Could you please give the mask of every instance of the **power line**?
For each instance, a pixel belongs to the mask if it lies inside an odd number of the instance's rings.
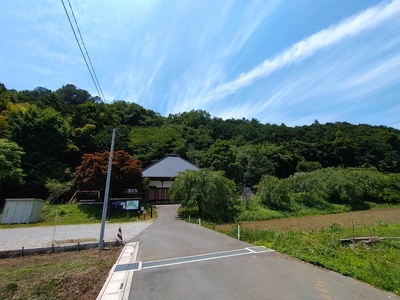
[[[78,31],[80,37],[86,53],[88,59],[92,70],[96,81],[101,93],[101,95],[104,101],[104,95],[99,82],[95,71],[93,66],[88,52],[82,36],[77,22],[75,16],[74,12],[71,5],[70,0],[68,0],[69,5]]]
[[[95,71],[93,66],[88,52],[84,42],[77,22],[70,2],[69,0],[68,1],[71,12],[78,31],[84,48],[87,56],[87,59],[83,51],[75,30],[68,12],[63,0],[61,0],[62,3],[69,22],[77,43],[79,47],[81,53],[89,72],[97,91],[103,101],[105,101],[105,98],[103,93]]]

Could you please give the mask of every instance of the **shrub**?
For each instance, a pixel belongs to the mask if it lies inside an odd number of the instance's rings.
[[[264,175],[258,186],[258,196],[262,205],[275,210],[291,212],[300,210],[304,208],[309,208],[321,210],[331,210],[333,204],[348,205],[354,210],[369,208],[370,204],[375,203],[400,203],[400,174],[390,174],[386,175],[378,171],[374,168],[327,168],[308,173],[296,173],[292,177],[280,180],[275,177]]]
[[[262,177],[262,178],[260,183],[258,187],[258,196],[260,199],[262,204],[269,208],[278,210],[285,211],[291,210],[291,201],[289,195],[287,186],[284,181],[272,176],[268,175]]]
[[[192,170],[187,170],[179,174],[176,178],[173,184],[169,190],[170,197],[172,202],[179,203],[184,207],[191,209],[195,209],[199,217],[206,220],[219,222],[232,220],[234,213],[234,207],[236,199],[235,191],[236,187],[233,181],[226,178],[220,173],[203,169],[198,171]]]

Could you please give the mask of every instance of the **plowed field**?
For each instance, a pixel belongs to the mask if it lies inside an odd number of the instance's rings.
[[[387,223],[387,224],[400,223],[400,207],[394,208],[382,208],[344,213],[312,216],[287,218],[281,219],[262,221],[257,221],[241,222],[241,228],[267,229],[282,232],[291,230],[310,231],[317,230],[329,227],[331,224],[336,223],[343,227],[359,227],[365,225],[373,225],[380,222]],[[219,230],[229,230],[232,226],[236,226],[236,224],[232,225],[218,225],[216,229]]]

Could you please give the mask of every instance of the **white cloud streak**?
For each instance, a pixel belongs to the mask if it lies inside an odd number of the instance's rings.
[[[249,1],[245,4],[233,1],[216,2],[211,5],[209,10],[206,10],[201,14],[207,17],[200,22],[199,26],[190,31],[190,36],[195,39],[193,47],[194,51],[187,69],[175,79],[173,79],[171,86],[172,86],[168,101],[168,111],[175,113],[192,109],[201,109],[207,96],[214,87],[221,85],[226,81],[229,75],[228,66],[229,61],[236,60],[238,55],[242,51],[248,40],[254,33],[260,25],[272,12],[280,4],[281,0],[273,0],[267,1],[256,0]]]
[[[244,45],[262,21],[278,6],[281,1],[279,0],[275,0],[267,3],[264,1],[253,1],[250,5],[249,10],[245,11],[243,19],[239,21],[240,25],[235,35],[231,38],[231,42],[224,48],[223,53],[224,51],[223,57],[231,56],[233,53],[237,53]],[[260,14],[260,5],[263,9]],[[251,20],[251,22],[248,21]]]
[[[354,36],[369,29],[373,28],[386,21],[392,18],[400,13],[400,1],[395,0],[385,5],[378,5],[370,8],[352,17],[346,19],[338,24],[322,30],[295,44],[288,49],[280,53],[271,59],[268,59],[247,73],[240,74],[238,78],[234,80],[216,87],[203,97],[200,101],[205,102],[220,100],[231,94],[233,94],[242,88],[249,86],[257,80],[265,77],[276,71],[289,65],[303,60],[311,56],[318,51],[327,47],[341,42],[347,38]]]
[[[164,55],[157,63],[153,72],[147,83],[147,89],[149,89],[151,88],[155,78],[157,75],[157,74],[162,66],[166,56]]]

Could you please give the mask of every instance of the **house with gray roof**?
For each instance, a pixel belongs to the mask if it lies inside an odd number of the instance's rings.
[[[178,155],[174,154],[167,154],[164,158],[145,168],[142,173],[143,178],[147,178],[150,180],[148,193],[147,194],[147,201],[151,204],[170,204],[170,199],[168,194],[168,190],[173,183],[174,179],[179,173],[189,169],[190,170],[199,170],[199,168],[193,164],[185,160]]]

